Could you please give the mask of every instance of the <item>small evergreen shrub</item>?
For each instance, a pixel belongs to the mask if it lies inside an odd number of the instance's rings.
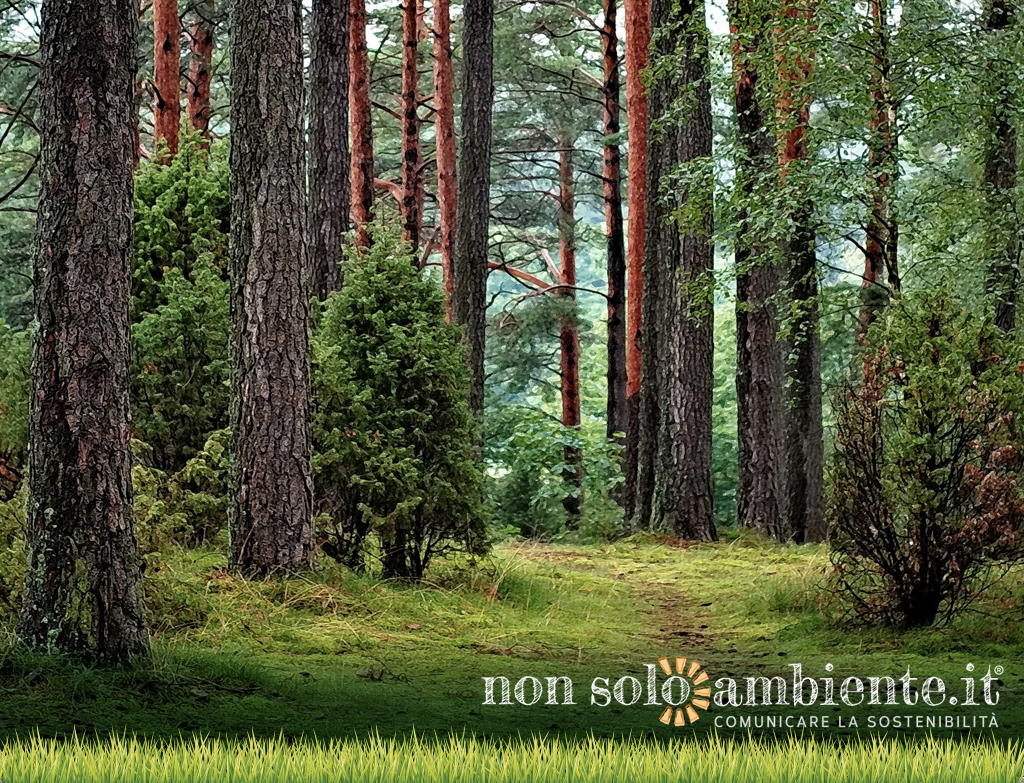
[[[134,435],[149,446],[144,463],[165,472],[177,472],[202,449],[209,434],[227,427],[230,394],[228,261],[227,257],[229,209],[228,172],[219,146],[207,152],[198,133],[189,129],[183,137],[180,150],[169,165],[154,163],[142,165],[136,179],[132,392]]]
[[[25,470],[28,429],[28,405],[29,401],[31,340],[28,331],[15,332],[0,320],[0,501],[10,500],[18,490]]]
[[[837,421],[828,512],[833,565],[832,584],[857,619],[905,628],[925,626],[957,616],[1000,574],[1002,567],[1024,560],[1024,497],[1018,484],[1024,449],[1018,422],[1024,397],[1024,363],[1018,346],[994,327],[990,318],[974,317],[947,294],[920,294],[896,303],[872,330],[859,375],[834,401]]]
[[[459,328],[446,323],[443,290],[413,266],[409,251],[391,228],[378,223],[373,230],[373,246],[369,252],[354,251],[345,264],[345,286],[323,305],[312,341],[314,459],[317,513],[321,515],[323,552],[358,569],[372,550],[379,557],[385,578],[421,578],[432,559],[460,549],[478,554],[484,550],[484,526],[480,507],[481,471],[473,455],[478,433],[467,403],[469,378]]]

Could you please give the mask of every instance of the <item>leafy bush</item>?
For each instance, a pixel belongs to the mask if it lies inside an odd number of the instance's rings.
[[[228,285],[212,267],[204,267],[200,258],[193,267],[189,281],[178,267],[169,269],[158,287],[165,302],[143,316],[133,328],[132,403],[135,436],[151,447],[143,461],[161,470],[178,471],[201,450],[209,433],[227,428],[230,394]]]
[[[135,213],[135,256],[133,294],[133,353],[132,386],[133,420],[136,437],[149,445],[145,463],[164,471],[177,472],[202,449],[208,435],[227,426],[230,394],[229,345],[229,296],[227,274],[229,201],[227,169],[216,145],[212,154],[201,147],[202,138],[194,131],[188,131],[171,165],[149,164],[142,166],[136,180]]]
[[[0,617],[15,617],[19,614],[26,560],[25,548],[27,483],[23,482],[19,491],[12,497],[5,501],[0,497]]]
[[[28,331],[15,332],[0,320],[0,501],[11,499],[17,491],[25,467],[28,430],[29,377],[31,342]]]
[[[133,314],[136,321],[168,301],[161,284],[168,269],[179,269],[185,279],[191,280],[193,268],[215,269],[226,281],[228,262],[227,255],[230,213],[229,170],[225,159],[226,145],[215,145],[207,152],[200,133],[184,127],[178,154],[167,164],[152,162],[143,164],[137,173],[135,185],[135,258],[133,276]]]
[[[350,566],[361,567],[371,538],[375,539],[386,578],[421,578],[432,559],[457,549],[483,551],[484,528],[480,509],[481,473],[472,453],[477,439],[475,423],[467,407],[468,371],[458,328],[446,323],[443,290],[413,267],[408,248],[399,242],[393,231],[379,223],[373,230],[374,244],[368,254],[356,250],[345,265],[345,286],[324,304],[311,342],[314,397],[314,440],[317,510],[324,520],[323,551]]]
[[[837,432],[831,467],[830,517],[834,589],[849,600],[852,613],[860,619],[902,627],[925,626],[960,613],[1005,566],[1024,559],[1024,498],[1018,485],[1024,445],[1016,420],[1024,399],[1024,367],[1018,347],[987,320],[969,314],[947,295],[922,294],[902,301],[872,331],[862,377],[836,398]]]

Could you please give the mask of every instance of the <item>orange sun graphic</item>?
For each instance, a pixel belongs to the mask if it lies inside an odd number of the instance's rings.
[[[687,719],[691,725],[699,720],[699,715],[694,706],[707,711],[711,694],[710,685],[700,688],[696,687],[710,679],[708,675],[696,660],[691,661],[687,670],[687,658],[675,657],[675,674],[686,678],[689,682],[691,695],[685,704],[675,708],[671,706],[667,706],[659,718],[660,722],[666,725],[683,726]],[[661,657],[658,662],[666,675],[673,676],[673,670],[668,657]]]

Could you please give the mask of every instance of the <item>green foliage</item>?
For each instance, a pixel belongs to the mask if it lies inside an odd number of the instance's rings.
[[[192,267],[190,280],[180,268],[169,268],[157,288],[163,301],[154,311],[143,314],[133,329],[132,401],[135,435],[152,447],[145,460],[161,470],[178,470],[201,449],[209,433],[227,427],[230,394],[228,285],[213,267],[203,266],[203,256]]]
[[[212,155],[201,147],[201,138],[192,130],[183,135],[181,150],[169,165],[147,164],[139,172],[136,184],[136,254],[134,276],[134,304],[132,392],[134,433],[150,447],[145,462],[161,470],[177,472],[202,449],[209,433],[226,428],[230,393],[228,284],[226,280],[228,200],[227,170],[216,146]]]
[[[950,619],[966,608],[999,573],[999,568],[1024,559],[1024,496],[1016,483],[1024,461],[1024,439],[1016,426],[1024,399],[1024,369],[1020,347],[994,327],[990,319],[966,311],[955,298],[944,292],[910,295],[889,309],[884,319],[872,328],[862,376],[835,401],[838,417],[836,443],[831,466],[830,519],[834,569],[832,586],[850,600],[850,611],[860,619],[905,627],[929,625],[937,619]]]
[[[0,618],[15,618],[19,613],[26,560],[25,553],[27,482],[23,482],[20,490],[12,497],[5,501],[0,497]]]
[[[15,332],[0,320],[0,462],[12,469],[20,469],[25,463],[28,428],[29,375],[31,344],[30,334],[26,331]],[[0,497],[3,496],[4,479],[0,475]]]
[[[136,177],[135,194],[135,256],[133,286],[133,312],[136,320],[167,302],[167,290],[161,285],[169,269],[179,269],[185,279],[192,279],[193,269],[214,269],[226,280],[230,209],[229,172],[225,159],[226,145],[215,145],[209,153],[203,146],[203,139],[196,131],[183,127],[179,152],[168,165],[154,162],[142,164]]]
[[[354,566],[362,564],[370,536],[374,537],[386,577],[421,578],[432,559],[458,549],[483,552],[483,523],[480,508],[481,474],[473,453],[477,441],[476,426],[467,407],[468,373],[458,328],[446,323],[443,291],[414,267],[407,247],[399,243],[392,227],[379,223],[373,229],[374,246],[368,253],[355,250],[345,265],[345,286],[324,304],[312,342],[314,405],[314,445],[318,512],[329,517],[333,538],[325,542],[323,550]]]

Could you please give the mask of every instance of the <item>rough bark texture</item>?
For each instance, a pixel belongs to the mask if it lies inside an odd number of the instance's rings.
[[[436,149],[438,180],[438,210],[439,214],[438,245],[441,257],[443,283],[445,288],[448,318],[451,321],[453,285],[452,269],[456,230],[457,195],[456,172],[456,148],[454,110],[454,79],[452,58],[450,17],[448,0],[435,0],[433,26],[434,96]]]
[[[895,217],[892,213],[891,200],[897,174],[898,156],[894,127],[896,119],[896,104],[890,80],[889,32],[886,0],[868,0],[868,6],[873,64],[870,78],[871,90],[871,115],[868,128],[868,150],[867,173],[872,202],[865,235],[865,269],[862,282],[862,303],[858,319],[857,342],[862,345],[868,329],[888,300],[890,291],[899,291],[900,283],[897,263],[898,233]]]
[[[627,419],[623,503],[628,518],[634,516],[637,486],[641,372],[642,366],[640,340],[643,293],[643,272],[645,221],[648,107],[646,88],[643,82],[643,73],[648,63],[651,28],[651,0],[624,0],[626,92],[627,96],[628,176],[628,227],[626,312],[627,320]]]
[[[786,372],[782,430],[784,434],[780,509],[785,517],[779,537],[799,542],[824,540],[827,532],[824,516],[824,434],[823,430],[817,266],[812,206],[797,175],[809,162],[808,134],[811,102],[810,84],[815,54],[808,35],[813,31],[816,0],[788,0],[783,6],[777,37],[777,95],[779,168],[783,189],[789,186],[791,177],[797,180],[788,204],[791,232],[782,246],[790,311],[784,343]]]
[[[234,0],[231,61],[231,215],[232,425],[235,467],[230,510],[230,566],[243,573],[265,573],[309,566],[313,556],[311,452],[309,425],[309,311],[304,240],[305,206],[305,161],[303,115],[302,10],[301,0]]]
[[[772,186],[775,173],[775,139],[762,111],[759,83],[768,48],[767,33],[770,17],[760,0],[732,0],[729,8],[733,47],[734,96],[738,127],[737,185],[745,199],[735,246],[737,365],[736,372],[738,472],[736,522],[781,540],[786,540],[786,517],[781,507],[783,362],[777,313],[780,278],[778,258],[769,236],[754,227],[765,223],[763,215],[752,217],[751,212],[762,208],[764,190]]]
[[[202,132],[205,137],[209,139],[211,72],[212,57],[214,48],[214,27],[212,19],[213,9],[209,2],[197,2],[194,9],[194,17],[190,32],[191,44],[191,52],[186,100],[186,106],[191,126]]]
[[[29,497],[26,532],[27,562],[23,608],[17,635],[40,651],[82,656],[98,663],[120,663],[148,649],[132,502],[129,389],[131,263],[133,252],[133,175],[136,56],[139,27],[138,4],[133,0],[48,0],[43,5],[39,80],[41,140],[40,192],[34,277],[37,329],[33,344],[29,447]]]
[[[311,274],[311,292],[322,301],[342,285],[341,266],[344,234],[349,230],[351,203],[350,155],[348,142],[349,44],[349,0],[314,0],[311,45],[309,131],[309,262]]]
[[[374,200],[374,159],[369,65],[366,35],[367,16],[365,0],[350,0],[350,80],[349,99],[352,142],[351,161],[351,183],[352,219],[356,229],[354,242],[361,247],[369,247],[370,239],[366,226],[372,219]]]
[[[712,194],[708,185],[707,191],[677,192],[672,199],[659,195],[661,180],[677,171],[680,165],[712,155],[712,134],[707,35],[703,2],[653,0],[651,13],[653,30],[665,29],[666,34],[658,36],[654,57],[674,57],[669,74],[663,74],[650,88],[646,219],[642,332],[643,353],[637,495],[638,526],[654,530],[668,530],[685,539],[710,540],[716,538],[711,474],[713,367],[713,315],[709,291],[713,285]],[[690,112],[656,130],[655,126],[685,94]],[[682,227],[674,219],[674,210],[684,205],[701,216]]]
[[[576,242],[575,219],[575,182],[573,164],[573,142],[563,136],[560,140],[559,161],[559,189],[558,212],[560,271],[560,296],[569,302],[568,311],[562,316],[560,324],[560,366],[562,410],[562,426],[579,432],[581,424],[581,405],[579,371],[580,346],[576,314]],[[563,499],[567,529],[574,529],[578,527],[582,512],[583,492],[583,456],[580,448],[570,444],[563,448],[563,461],[566,467],[562,474],[566,487],[566,494]]]
[[[603,182],[606,227],[608,308],[607,343],[608,359],[607,382],[607,434],[609,438],[621,437],[628,429],[625,298],[626,288],[626,269],[619,144],[606,142],[603,152]],[[616,0],[604,0],[603,8],[604,14],[602,31],[603,51],[603,116],[605,137],[615,137],[619,132],[619,115],[620,89],[618,47],[616,27]]]
[[[478,417],[483,414],[486,298],[488,263],[490,196],[490,162],[492,126],[493,80],[493,0],[466,0],[463,9],[463,72],[461,126],[461,154],[458,166],[458,178],[461,190],[457,208],[456,245],[453,266],[453,317],[456,323],[465,325],[471,381],[469,399],[469,407]]]
[[[402,190],[401,207],[403,222],[403,239],[409,243],[414,256],[418,250],[420,242],[422,195],[422,159],[419,130],[418,104],[419,100],[418,47],[420,36],[420,13],[415,0],[404,0],[403,11],[403,42],[401,94],[402,122]]]
[[[995,301],[995,324],[1004,331],[1013,331],[1016,323],[1016,305],[1020,274],[1020,232],[1013,199],[1017,175],[1017,133],[1011,109],[1007,104],[1008,80],[1003,59],[994,52],[988,63],[986,93],[982,102],[985,131],[983,151],[983,166],[987,221],[986,249],[989,262],[989,291]],[[1006,46],[1001,42],[1013,24],[1013,7],[1004,0],[987,0],[984,8],[983,27],[991,47]]]
[[[153,0],[154,28],[154,84],[156,92],[154,110],[154,152],[160,140],[166,141],[169,155],[174,156],[178,151],[180,120],[180,27],[177,4],[177,0]]]

